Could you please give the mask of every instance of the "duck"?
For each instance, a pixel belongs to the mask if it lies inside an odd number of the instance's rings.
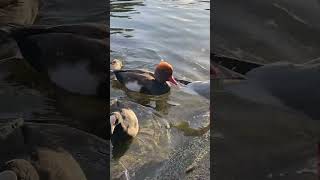
[[[21,26],[17,26],[7,27],[5,30],[9,36],[16,42],[21,55],[22,59],[30,64],[32,68],[38,72],[43,73],[57,89],[77,95],[94,96],[94,97],[103,98],[107,97],[107,93],[106,93],[108,86],[105,80],[107,76],[106,69],[105,59],[107,59],[107,55],[105,51],[108,47],[107,40],[109,37],[107,33],[108,29],[107,25],[94,23],[84,23],[82,24],[77,24],[50,26],[41,25]]]
[[[132,109],[128,108],[122,108],[118,111],[115,111],[110,114],[111,135],[111,141],[114,146],[116,146],[118,142],[128,141],[136,137],[139,131],[139,124],[138,119],[136,115]]]
[[[96,135],[105,139],[106,131],[104,127],[106,117],[104,105],[105,103],[105,98],[109,96],[107,92],[109,86],[105,79],[109,76],[106,71],[108,54],[105,50],[109,49],[108,40],[108,26],[103,23],[75,23],[77,24],[53,25],[34,25],[26,26],[12,25],[0,26],[0,34],[1,44],[0,57],[5,57],[6,60],[0,58],[0,62],[8,62],[10,68],[4,80],[11,83],[12,82],[34,89],[40,93],[42,98],[46,98],[54,100],[54,105],[55,111],[57,111],[66,118],[66,123],[75,122],[73,125],[80,129]]]
[[[171,64],[166,61],[162,60],[156,67],[154,73],[146,70],[134,70],[136,69],[130,70],[114,70],[113,73],[115,74],[117,81],[130,91],[151,95],[162,95],[170,92],[171,85],[179,87],[178,83],[173,76],[173,68]]]
[[[137,136],[140,130],[139,121],[135,111],[133,111],[130,105],[127,101],[123,101],[119,99],[112,99],[110,102],[110,138],[112,145],[112,159],[116,160],[123,156],[130,146],[133,141]]]
[[[123,65],[122,61],[118,59],[113,59],[115,60],[112,60],[110,64],[111,64],[111,69],[112,71],[117,70],[121,70],[123,66]]]
[[[129,148],[134,139],[138,134],[139,130],[139,124],[138,119],[136,115],[132,109],[128,108],[122,108],[118,111],[112,112],[110,115],[111,137],[111,142],[113,147],[112,150],[112,158],[116,160],[123,156],[125,153]]]
[[[175,83],[179,83],[179,87],[181,87],[181,90],[185,92],[190,94],[197,95],[201,96],[207,99],[210,99],[210,80],[200,81],[193,81],[193,82],[180,79],[175,79]],[[121,60],[117,59],[114,59],[111,63],[111,70],[118,70],[122,69],[123,65]],[[210,75],[216,76],[218,72],[217,68],[214,68],[213,66],[209,67],[211,68]]]
[[[113,72],[113,71],[117,70],[121,70],[123,68],[123,64],[121,60],[117,59],[113,59],[110,63],[110,78],[111,80],[115,80],[116,78]]]

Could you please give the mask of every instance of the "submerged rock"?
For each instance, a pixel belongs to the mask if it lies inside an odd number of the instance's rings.
[[[175,152],[171,154],[168,160],[164,161],[160,167],[157,171],[155,177],[151,179],[165,180],[166,179],[210,179],[210,131],[208,131],[202,136],[193,138],[192,140],[187,142],[176,150]]]

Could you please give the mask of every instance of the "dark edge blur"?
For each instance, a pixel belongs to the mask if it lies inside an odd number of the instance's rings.
[[[213,34],[214,18],[214,1],[210,1],[210,179],[215,179],[214,176],[214,154],[215,156],[214,149],[214,138],[213,140],[214,134],[214,113],[213,115],[214,109],[214,104],[213,91],[214,81],[215,81],[211,74],[212,68],[211,68],[213,65],[211,60],[213,57],[214,48],[213,39],[214,32]]]
[[[109,47],[106,51],[108,59],[106,59],[106,63],[107,67],[106,72],[107,76],[106,80],[109,79],[110,79],[110,72],[109,74],[110,65],[109,61],[110,57],[110,15],[111,9],[110,0],[107,0],[107,8],[106,15],[107,13],[106,21],[106,25],[107,25],[109,30],[108,39],[107,46]],[[107,151],[105,152],[108,152],[107,159],[107,171],[107,176],[109,176],[105,179],[111,179],[110,162],[111,158],[110,157],[110,142],[108,139],[109,143],[107,143]],[[109,88],[107,88],[108,90],[109,91],[105,92],[109,94],[105,97],[108,97],[108,100],[106,103],[106,120],[108,124],[109,120],[107,120],[107,116],[110,112],[110,104],[108,101],[110,101],[110,87],[111,89],[110,81],[108,81],[109,83]],[[109,133],[111,132],[107,132],[105,133]]]

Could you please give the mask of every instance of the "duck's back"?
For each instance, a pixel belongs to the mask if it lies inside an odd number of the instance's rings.
[[[118,81],[131,91],[152,95],[161,95],[169,92],[170,91],[170,87],[165,83],[161,83],[155,80],[154,74],[149,71],[143,70],[116,70],[118,71],[114,71],[114,73]]]

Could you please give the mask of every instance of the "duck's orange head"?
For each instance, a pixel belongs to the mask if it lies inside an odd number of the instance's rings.
[[[173,74],[173,69],[172,65],[165,61],[161,60],[159,64],[156,66],[155,71],[155,79],[160,82],[163,83],[165,83],[167,81],[175,85],[178,85],[177,81],[174,79]]]

